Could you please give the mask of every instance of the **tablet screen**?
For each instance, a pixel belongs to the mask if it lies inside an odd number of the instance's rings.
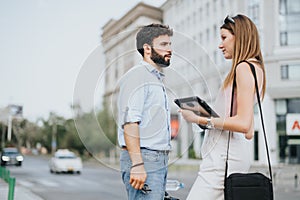
[[[180,108],[189,110],[193,111],[197,114],[204,117],[219,117],[217,113],[203,100],[196,96],[192,96],[194,97],[189,97],[185,98],[175,99],[174,101]]]

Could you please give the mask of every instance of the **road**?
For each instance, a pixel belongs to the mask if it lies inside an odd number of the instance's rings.
[[[10,171],[12,176],[16,178],[16,184],[19,184],[29,189],[43,199],[48,200],[80,200],[85,199],[85,200],[108,199],[124,199],[124,191],[125,191],[121,182],[120,175],[118,171],[104,167],[96,163],[92,165],[89,164],[85,165],[81,174],[51,174],[48,167],[48,159],[44,157],[38,157],[26,156],[22,167],[7,167]]]
[[[10,171],[12,176],[16,178],[16,184],[25,187],[45,200],[108,200],[127,200],[124,186],[121,180],[121,176],[118,170],[106,167],[96,161],[88,162],[84,162],[83,170],[81,174],[52,174],[49,172],[48,163],[49,158],[37,156],[26,156],[22,167],[7,167]],[[300,165],[292,166],[286,165],[284,166],[274,167],[273,170],[276,174],[274,181],[274,191],[276,200],[296,200],[300,199],[300,183],[299,179],[296,186],[295,183],[294,176],[296,173],[300,176]],[[197,175],[197,162],[187,164],[184,160],[180,166],[180,162],[170,166],[168,179],[175,179],[179,180],[185,184],[185,188],[170,193],[174,196],[182,200],[186,199],[188,193]],[[264,171],[267,169],[261,169],[253,167],[252,171]]]
[[[81,199],[90,200],[105,200],[110,199],[115,200],[126,199],[126,191],[121,179],[120,173],[118,170],[109,168],[102,165],[102,164],[95,161],[83,163],[83,170],[81,174],[51,174],[48,167],[48,162],[49,158],[37,156],[26,156],[24,161],[22,167],[7,166],[11,173],[11,176],[16,178],[16,184],[27,188],[40,197],[45,200],[83,200]],[[181,199],[185,199],[192,184],[196,176],[196,167],[194,167],[195,171],[187,174],[185,170],[181,170],[181,167],[171,167],[169,175],[169,179],[177,179],[185,183],[185,188],[175,192],[168,192],[174,196]]]

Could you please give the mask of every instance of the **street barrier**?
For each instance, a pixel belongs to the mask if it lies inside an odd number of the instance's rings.
[[[10,177],[10,171],[2,167],[0,167],[0,178],[1,178],[6,182],[7,182],[9,186],[8,195],[8,200],[14,200],[14,193],[15,183],[15,179],[14,177]]]

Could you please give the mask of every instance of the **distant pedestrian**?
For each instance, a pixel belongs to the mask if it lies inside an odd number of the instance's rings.
[[[216,100],[215,111],[222,117],[218,118],[211,118],[201,117],[188,110],[180,110],[184,118],[189,122],[203,125],[208,128],[205,134],[201,152],[203,158],[197,178],[188,196],[188,200],[224,200],[224,185],[225,165],[228,137],[229,131],[233,132],[230,142],[228,165],[229,174],[236,172],[245,173],[249,170],[251,162],[251,143],[248,141],[253,138],[254,132],[254,105],[256,102],[255,83],[253,75],[247,61],[255,65],[256,75],[258,79],[259,91],[263,98],[266,86],[266,80],[263,59],[261,52],[258,32],[256,27],[252,21],[247,17],[243,15],[237,15],[234,17],[226,17],[220,31],[221,33],[221,43],[219,47],[222,51],[225,59],[232,59],[232,64],[231,69],[223,83],[223,85]],[[231,102],[231,93],[233,85],[234,74],[236,74],[236,85],[234,89],[233,104],[233,113],[230,118]]]
[[[121,79],[119,83],[120,88],[118,100],[119,123],[118,132],[118,137],[119,143],[122,149],[120,157],[120,162],[122,177],[124,183],[127,191],[129,200],[143,199],[154,200],[163,200],[165,191],[168,163],[168,154],[171,148],[170,141],[171,137],[170,116],[170,110],[166,90],[163,81],[164,75],[162,69],[169,66],[172,53],[170,37],[173,35],[173,31],[167,26],[160,24],[151,24],[140,28],[136,37],[136,43],[138,52],[143,56],[143,60],[137,65],[131,68]]]

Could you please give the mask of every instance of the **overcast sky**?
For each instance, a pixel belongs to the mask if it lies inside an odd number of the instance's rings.
[[[118,19],[137,4],[140,0],[118,0],[112,1],[92,0],[0,0],[0,109],[10,104],[17,104],[23,106],[24,117],[33,121],[40,117],[47,118],[50,111],[54,112],[67,118],[72,117],[70,106],[72,103],[73,93],[76,80],[82,67],[91,54],[99,47],[101,40],[101,27],[111,18]],[[151,5],[159,6],[166,0],[160,0],[150,1],[143,1]]]

